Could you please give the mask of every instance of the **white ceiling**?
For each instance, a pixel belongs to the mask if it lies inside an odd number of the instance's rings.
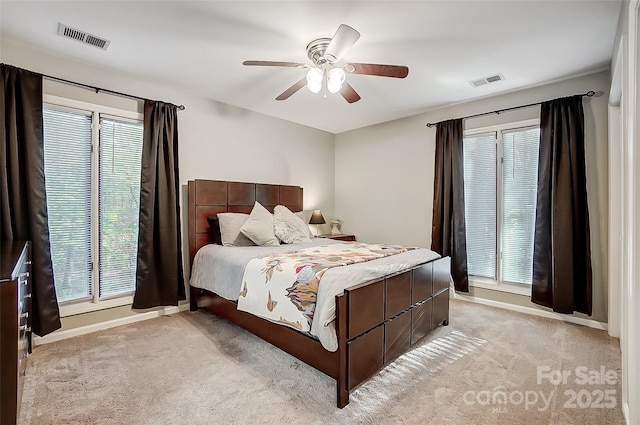
[[[620,7],[619,1],[323,1],[195,1],[191,2],[169,1],[2,1],[0,5],[1,36],[60,55],[136,76],[182,87],[215,100],[334,133],[341,132],[420,113],[432,108],[608,68]],[[350,25],[361,33],[361,37],[340,61],[407,65],[410,70],[406,80],[349,74],[348,80],[363,99],[350,105],[339,95],[313,94],[304,88],[284,102],[274,98],[305,75],[305,69],[242,66],[244,59],[309,62],[304,48],[313,38],[332,37],[341,22]],[[105,51],[57,36],[58,22],[110,40],[112,45]],[[468,81],[501,72],[507,80],[476,88]]]

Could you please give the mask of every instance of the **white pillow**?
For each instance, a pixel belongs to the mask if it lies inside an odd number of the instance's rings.
[[[305,212],[303,211],[299,211],[301,212],[295,212],[294,215],[295,215],[301,219],[306,226],[306,228],[308,232],[308,236],[312,239],[315,237],[308,225],[305,224],[307,224],[309,220],[307,217]]]
[[[235,213],[219,213],[217,215],[220,227],[221,239],[223,246],[254,246],[254,243],[240,232],[241,228],[249,218],[249,214]]]
[[[275,246],[280,244],[278,239],[274,233],[274,222],[272,214],[263,206],[258,202],[256,201],[249,217],[239,231],[256,244],[262,246]]]
[[[299,243],[307,243],[312,242],[310,235],[311,234],[307,224],[285,206],[279,205],[274,208],[274,225],[275,235],[284,243],[290,244]]]

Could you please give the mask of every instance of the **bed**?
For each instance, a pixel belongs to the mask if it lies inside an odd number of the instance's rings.
[[[236,302],[202,287],[190,286],[190,310],[205,308],[253,333],[336,380],[338,408],[348,405],[350,392],[427,335],[436,326],[449,324],[449,304],[450,259],[446,257],[422,262],[416,260],[403,270],[392,269],[390,273],[359,283],[343,282],[332,304],[336,318],[331,323],[335,341],[335,352],[325,348],[328,344],[317,337],[238,310]],[[189,251],[192,268],[197,252],[204,247],[203,251],[214,251],[209,217],[225,212],[250,213],[256,201],[271,211],[278,205],[283,205],[295,212],[303,210],[303,188],[296,186],[205,180],[188,181],[188,213]],[[351,266],[337,268],[342,270],[334,279],[337,283],[352,275],[343,271]],[[324,274],[323,284],[329,274]]]

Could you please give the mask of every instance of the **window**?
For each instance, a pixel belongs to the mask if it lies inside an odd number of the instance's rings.
[[[527,293],[532,282],[533,244],[535,224],[539,138],[539,125],[520,127],[513,125],[478,131],[464,135],[465,206],[467,241],[468,269],[472,283],[490,282],[504,290]]]
[[[59,302],[81,301],[104,307],[114,306],[104,301],[115,297],[130,296],[135,286],[143,125],[138,114],[77,102],[47,97],[58,101],[44,104],[44,147],[47,200],[54,279]]]

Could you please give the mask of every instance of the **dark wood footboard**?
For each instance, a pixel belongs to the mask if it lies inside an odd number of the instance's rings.
[[[406,352],[439,324],[447,325],[449,318],[449,293],[450,259],[446,257],[419,266],[410,270],[346,289],[343,294],[336,296],[336,327],[338,332],[340,365],[337,379],[337,405],[341,408],[348,404],[350,391],[372,376],[389,363]]]

